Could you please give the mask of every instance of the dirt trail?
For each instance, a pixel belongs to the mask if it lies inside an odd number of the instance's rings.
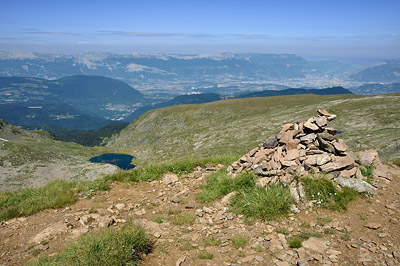
[[[155,242],[155,250],[143,259],[142,266],[163,265],[268,265],[376,265],[400,265],[400,168],[391,168],[394,177],[392,181],[376,180],[380,193],[372,198],[359,198],[350,204],[348,211],[344,213],[334,212],[320,208],[301,212],[279,222],[257,222],[253,224],[246,223],[245,217],[230,212],[227,204],[219,201],[208,207],[196,201],[196,194],[201,191],[199,185],[205,182],[205,176],[211,172],[203,169],[201,174],[191,174],[181,177],[179,181],[173,179],[139,183],[134,185],[125,184],[115,184],[110,191],[101,193],[90,199],[83,199],[64,209],[43,211],[34,215],[0,223],[0,265],[20,265],[32,258],[41,255],[50,255],[60,251],[65,244],[74,240],[80,234],[109,226],[121,226],[129,220],[145,225]],[[289,248],[287,241],[291,236],[309,232],[320,232],[322,237],[305,240],[301,249]],[[199,254],[212,253],[213,259],[200,259]],[[233,240],[244,240],[242,247],[234,247]]]

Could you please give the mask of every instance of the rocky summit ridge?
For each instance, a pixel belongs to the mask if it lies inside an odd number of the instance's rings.
[[[335,119],[336,115],[330,113],[324,109],[317,109],[318,117],[312,117],[305,121],[285,124],[280,132],[248,152],[228,167],[228,172],[235,176],[243,171],[253,171],[255,175],[259,177],[257,181],[257,186],[264,187],[271,184],[279,183],[289,187],[292,195],[296,200],[298,207],[306,206],[307,202],[304,186],[299,181],[299,177],[324,175],[341,186],[350,187],[358,192],[377,193],[377,189],[367,182],[367,177],[363,176],[360,168],[373,166],[373,177],[378,178],[391,179],[391,174],[384,164],[380,161],[378,153],[374,150],[370,150],[356,153],[350,152],[344,140],[338,137],[337,130],[328,126],[329,122]]]

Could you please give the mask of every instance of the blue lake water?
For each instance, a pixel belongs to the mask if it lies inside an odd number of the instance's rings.
[[[103,154],[99,156],[93,157],[89,160],[90,162],[97,163],[107,163],[115,165],[124,170],[127,170],[132,169],[136,166],[130,163],[134,157],[130,155],[125,154],[111,153],[106,153],[108,154]]]

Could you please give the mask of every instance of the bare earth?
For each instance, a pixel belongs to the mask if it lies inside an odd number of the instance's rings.
[[[139,183],[134,185],[124,184],[115,184],[110,191],[101,193],[90,199],[81,199],[75,204],[63,209],[43,211],[31,216],[0,223],[0,265],[21,265],[33,258],[42,255],[48,256],[60,251],[64,245],[76,239],[80,234],[109,226],[119,227],[129,220],[144,225],[155,242],[155,250],[143,258],[142,266],[163,265],[297,265],[354,265],[400,265],[400,169],[394,165],[391,169],[393,180],[375,180],[380,193],[372,198],[364,198],[360,197],[350,204],[348,211],[344,213],[335,212],[320,208],[303,211],[282,221],[246,223],[245,217],[231,213],[227,204],[219,201],[207,207],[196,200],[196,195],[200,190],[199,185],[205,183],[206,171],[199,178],[194,178],[194,173],[181,177],[179,181],[166,184],[166,180]],[[290,248],[286,241],[293,235],[308,232],[321,232],[323,237],[304,240],[302,248]],[[241,236],[249,241],[241,248],[235,248],[231,240],[236,236]],[[183,215],[196,218],[194,224],[185,224],[177,219]],[[199,259],[198,254],[205,251],[213,254],[213,259]],[[208,239],[218,239],[214,246],[207,246],[204,241]],[[164,222],[160,224],[152,221],[157,217]]]

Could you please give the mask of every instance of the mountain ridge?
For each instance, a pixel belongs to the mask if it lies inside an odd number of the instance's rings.
[[[46,125],[70,128],[83,129],[94,129],[105,125],[111,123],[110,119],[119,119],[125,115],[143,104],[148,102],[144,95],[127,84],[121,81],[99,76],[88,76],[78,75],[55,80],[48,80],[36,78],[8,77],[0,77],[0,102],[3,117],[13,124],[25,126],[31,126]]]

